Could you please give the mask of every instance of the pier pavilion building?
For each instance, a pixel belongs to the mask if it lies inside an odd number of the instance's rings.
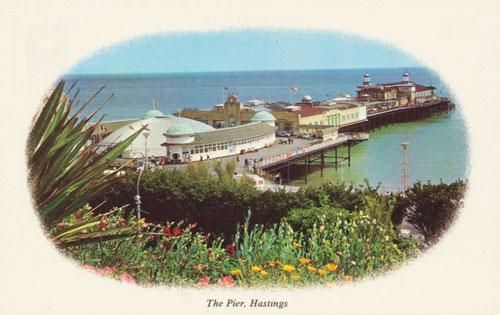
[[[357,87],[357,100],[366,102],[375,101],[389,101],[396,102],[396,106],[402,106],[418,104],[422,104],[426,102],[433,101],[438,98],[435,92],[435,87],[431,86],[425,86],[411,81],[410,79],[409,72],[405,71],[400,82],[371,84],[371,76],[367,71],[363,78],[363,84]]]

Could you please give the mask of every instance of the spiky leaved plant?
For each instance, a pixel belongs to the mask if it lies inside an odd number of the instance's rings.
[[[73,244],[78,244],[79,240],[87,242],[97,239],[118,237],[129,234],[134,230],[132,226],[121,227],[113,230],[97,231],[90,229],[99,224],[101,220],[99,215],[60,230],[54,229],[66,218],[85,205],[92,198],[120,180],[115,171],[107,176],[103,173],[143,130],[142,128],[126,139],[118,143],[107,152],[97,153],[96,147],[87,145],[95,130],[100,127],[100,123],[104,116],[95,125],[88,124],[101,108],[112,100],[112,94],[103,105],[86,117],[80,119],[83,110],[95,97],[102,89],[95,93],[74,115],[70,116],[71,109],[78,94],[78,90],[72,99],[63,93],[65,82],[61,81],[46,100],[44,105],[34,120],[29,136],[27,147],[27,153],[29,176],[29,182],[36,208],[42,221],[49,231],[57,230],[51,236],[60,243],[70,236]],[[68,92],[74,89],[72,85]],[[61,237],[62,232],[66,238]]]

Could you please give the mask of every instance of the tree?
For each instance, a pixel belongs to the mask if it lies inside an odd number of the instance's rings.
[[[435,243],[454,222],[463,203],[463,199],[467,186],[464,181],[459,180],[450,184],[441,183],[436,185],[429,183],[423,184],[419,182],[415,183],[408,192],[406,197],[399,201],[399,211],[404,208],[407,220],[425,237],[427,243],[431,244]]]

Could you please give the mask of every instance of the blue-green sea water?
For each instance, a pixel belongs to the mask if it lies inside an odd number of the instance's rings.
[[[114,94],[114,100],[101,111],[106,114],[105,120],[114,120],[140,117],[148,110],[153,108],[153,100],[159,101],[161,112],[169,114],[178,109],[189,108],[210,109],[214,105],[222,102],[223,93],[236,93],[242,102],[255,99],[261,100],[290,102],[290,87],[297,87],[298,91],[293,94],[294,101],[298,101],[306,94],[311,95],[314,100],[324,100],[328,94],[330,99],[341,93],[355,95],[356,86],[361,84],[365,71],[371,73],[372,84],[401,81],[403,71],[408,70],[412,81],[425,85],[434,85],[440,96],[453,96],[437,74],[426,68],[380,68],[374,69],[293,70],[281,71],[257,71],[157,74],[136,74],[63,76],[69,85],[78,79],[78,83],[80,104],[101,87],[106,87],[83,113],[88,114],[99,106],[109,95]],[[408,150],[409,180],[410,184],[418,180],[437,182],[450,182],[460,178],[465,179],[468,173],[467,131],[459,109],[461,105],[457,104],[457,109],[448,115],[436,117],[423,121],[401,124],[385,127],[370,134],[370,140],[357,145],[351,149],[352,156],[351,167],[344,166],[336,171],[332,168],[325,170],[325,176],[321,179],[318,172],[309,175],[309,183],[313,184],[325,180],[342,180],[362,184],[366,177],[372,185],[382,181],[382,186],[389,190],[396,190],[402,187],[403,150],[398,143],[405,141],[412,143]],[[229,90],[222,90],[225,85]],[[339,155],[346,155],[341,150]]]

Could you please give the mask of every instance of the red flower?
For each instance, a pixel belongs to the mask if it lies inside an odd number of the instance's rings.
[[[119,225],[122,227],[126,225],[125,221],[122,219],[119,220]]]
[[[172,235],[171,231],[169,227],[165,227],[163,232],[166,236],[171,237]]]
[[[82,218],[81,214],[75,212],[74,214],[73,214],[76,219],[81,219]]]
[[[208,234],[206,234],[205,238],[207,242],[209,240],[210,236],[209,232]]]
[[[315,264],[316,260],[315,262],[315,259],[311,259],[310,262],[311,264]]]
[[[106,220],[108,220],[108,216],[105,214],[103,217],[104,222]]]
[[[190,261],[188,259],[184,259],[183,262],[184,266],[185,265]]]
[[[223,260],[222,259],[222,257],[219,253],[216,260],[219,261]]]
[[[370,246],[368,245],[366,245],[365,248],[366,251],[369,251],[370,250]]]
[[[193,228],[197,228],[196,227],[198,223],[196,222],[195,221],[192,225]]]
[[[199,286],[202,287],[209,284],[210,278],[211,277],[206,276],[208,277],[201,278],[198,283]]]
[[[174,235],[179,236],[177,235],[181,235],[182,232],[181,231],[179,228],[174,228],[173,231]]]
[[[169,250],[171,248],[171,244],[169,242],[165,241],[163,243],[163,247],[167,250]]]
[[[232,244],[228,244],[226,247],[227,252],[231,255],[233,255],[235,253],[235,249],[233,245]]]
[[[152,233],[150,236],[150,238],[153,242],[155,238],[155,237]]]
[[[99,225],[100,226],[100,230],[104,230],[106,226],[107,225],[103,222],[105,221],[101,221]]]

